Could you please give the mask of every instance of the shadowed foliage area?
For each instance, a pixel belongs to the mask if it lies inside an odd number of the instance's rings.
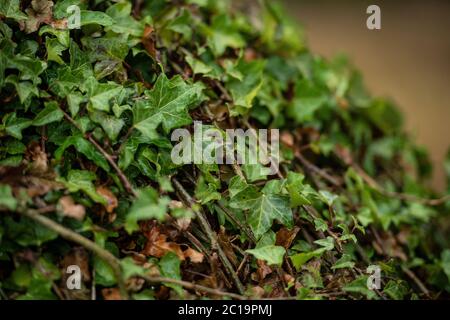
[[[432,170],[425,150],[414,143],[402,130],[402,116],[392,102],[370,96],[365,89],[360,75],[343,57],[329,61],[308,51],[300,28],[288,20],[280,5],[269,1],[235,2],[202,0],[170,1],[2,0],[0,4],[0,291],[1,299],[236,299],[259,298],[306,299],[448,299],[450,290],[450,196],[426,189],[424,182]],[[174,128],[194,133],[194,120],[222,135],[229,129],[280,129],[279,171],[274,174],[262,163],[197,164],[176,164],[171,157],[176,142],[170,138]],[[381,271],[380,288],[368,289],[368,267]],[[79,290],[71,287],[76,274],[82,276]],[[204,139],[202,147],[209,150],[214,141]],[[450,155],[446,167],[450,178]],[[66,272],[76,265],[75,274]]]

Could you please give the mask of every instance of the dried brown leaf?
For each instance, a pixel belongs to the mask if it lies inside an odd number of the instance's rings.
[[[155,46],[156,41],[155,40],[153,31],[155,31],[153,27],[147,25],[144,30],[144,32],[141,40],[143,45],[145,49],[149,54],[152,58],[157,59],[157,54]]]
[[[46,152],[43,151],[41,145],[36,141],[32,141],[28,146],[25,155],[25,159],[28,166],[27,171],[28,173],[38,177],[43,176],[47,173],[49,169],[48,162],[48,158]]]
[[[258,258],[257,263],[258,267],[257,271],[258,279],[261,280],[265,279],[267,275],[271,274],[273,271],[263,260],[259,260]]]
[[[101,186],[96,189],[97,193],[104,197],[106,199],[107,203],[105,206],[106,211],[111,214],[118,205],[118,201],[115,195],[107,188],[103,186]]]
[[[59,199],[58,204],[64,216],[68,217],[73,218],[80,221],[84,219],[85,215],[85,207],[79,204],[76,204],[71,196],[64,196]]]
[[[52,9],[53,5],[54,5],[52,1],[46,0],[33,0],[30,7],[25,10],[29,18],[22,23],[22,28],[28,33],[34,32],[38,30],[41,24],[51,24],[53,17]]]
[[[184,217],[176,220],[176,223],[179,227],[183,231],[188,229],[190,225],[191,221],[191,219],[186,217]]]
[[[227,257],[234,266],[237,267],[239,262],[235,253],[229,237],[225,232],[225,228],[221,225],[218,235],[218,241],[224,252]]]
[[[107,300],[122,300],[122,298],[120,294],[120,290],[117,288],[103,288],[101,292],[104,299]]]
[[[167,241],[167,236],[161,233],[159,227],[155,226],[145,233],[147,241],[142,253],[147,256],[162,257],[168,252],[174,252],[181,260],[185,259],[184,253],[179,244],[172,242]]]
[[[287,249],[291,246],[292,243],[300,229],[299,227],[294,227],[293,229],[289,229],[285,227],[283,227],[277,232],[276,237],[276,245],[281,246],[282,246]]]
[[[193,263],[200,263],[203,261],[204,257],[205,256],[201,253],[191,248],[188,248],[188,249],[184,251],[184,254],[185,258],[189,258]]]

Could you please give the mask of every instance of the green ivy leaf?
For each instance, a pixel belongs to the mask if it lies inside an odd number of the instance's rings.
[[[95,187],[93,183],[96,179],[96,175],[92,172],[87,171],[83,170],[73,170],[75,169],[69,171],[67,176],[65,179],[61,178],[60,180],[64,183],[67,188],[69,192],[73,192],[82,191],[88,195],[95,202],[103,204],[107,204],[106,199],[97,193]]]
[[[17,200],[13,197],[11,187],[7,185],[0,184],[0,207],[6,207],[6,208],[11,210],[15,210],[17,206]]]
[[[293,118],[299,123],[303,123],[307,121],[311,121],[316,111],[320,109],[325,103],[327,99],[326,93],[309,80],[304,79],[297,82],[296,89],[296,97],[293,102],[289,111],[289,115]]]
[[[55,154],[55,159],[59,161],[62,157],[66,149],[71,146],[74,146],[76,150],[84,155],[89,159],[93,161],[96,165],[108,172],[109,171],[109,167],[108,163],[102,154],[88,141],[80,134],[69,137],[66,139],[62,145],[55,151],[54,156]]]
[[[347,254],[343,254],[341,258],[337,260],[333,266],[332,267],[333,270],[339,269],[346,268],[352,269],[353,268],[355,264],[352,260],[351,256]]]
[[[337,195],[333,194],[326,190],[320,190],[319,192],[319,196],[323,202],[324,202],[330,207],[332,206],[334,202],[338,197]]]
[[[368,299],[376,299],[377,297],[376,293],[372,290],[368,289],[367,285],[367,281],[368,277],[369,276],[363,275],[353,281],[343,287],[343,290],[349,292],[354,293],[358,293],[363,295]]]
[[[153,137],[156,135],[155,131],[158,125],[162,124],[163,128],[166,133],[175,128],[183,126],[191,123],[191,119],[188,113],[189,108],[197,105],[203,100],[202,87],[199,83],[191,84],[186,83],[178,76],[169,80],[165,74],[161,74],[158,78],[152,90],[146,93],[147,99],[138,101],[133,109],[133,117],[134,127],[148,137]]]
[[[388,282],[383,289],[383,292],[391,298],[395,300],[403,300],[405,296],[408,292],[409,291],[407,286],[404,281],[400,280],[389,280]]]
[[[103,12],[98,11],[80,10],[80,26],[90,25],[91,24],[95,24],[103,26],[109,26],[113,25],[114,21],[109,15]]]
[[[62,52],[68,48],[66,47],[60,43],[58,39],[52,38],[54,39],[47,38],[45,43],[47,51],[47,60],[50,61],[54,61],[58,63],[59,64],[63,65],[64,63],[63,59],[61,58]]]
[[[321,248],[319,248],[313,251],[305,252],[298,253],[291,256],[290,257],[291,260],[295,268],[299,271],[300,271],[302,266],[311,259],[316,257],[320,257],[324,252],[328,251],[333,250],[334,246],[334,239],[330,236],[326,238],[313,241],[317,244],[321,246]]]
[[[227,47],[235,48],[239,48],[245,46],[245,42],[238,30],[237,26],[236,26],[228,15],[223,14],[213,17],[211,27],[205,25],[203,27],[208,38],[208,42],[212,50],[216,56],[221,56],[225,51]]]
[[[58,237],[57,233],[28,218],[22,218],[16,222],[11,217],[7,217],[4,221],[5,221],[6,230],[6,237],[10,239],[14,239],[14,242],[24,247],[33,246],[39,246],[46,242],[56,239]]]
[[[62,110],[61,110],[56,102],[52,101],[53,102],[45,103],[45,108],[40,112],[37,115],[33,121],[33,125],[36,126],[42,126],[53,122],[57,122],[61,120],[64,116],[64,114]]]
[[[159,197],[157,192],[153,189],[149,187],[138,191],[138,195],[136,199],[131,207],[129,212],[126,217],[125,227],[126,231],[130,234],[135,231],[139,229],[137,222],[141,220],[156,219],[162,221],[164,220],[168,205],[170,201],[168,197]]]
[[[264,260],[265,261],[270,265],[276,265],[280,266],[282,264],[284,255],[286,251],[283,247],[279,246],[271,245],[267,246],[265,246],[258,248],[246,250],[246,252],[247,252],[253,255],[258,259]]]
[[[290,203],[291,207],[295,207],[303,205],[311,205],[311,200],[309,199],[310,193],[307,187],[303,183],[304,178],[305,178],[303,174],[290,171],[287,176],[287,182],[286,187],[290,195]]]
[[[138,276],[147,274],[146,273],[146,269],[138,265],[134,262],[134,259],[130,257],[126,257],[120,261],[121,266],[123,271],[123,275],[124,279],[128,279],[134,276]]]
[[[102,111],[110,112],[110,101],[117,97],[122,91],[123,87],[119,84],[112,82],[104,83],[100,83],[94,78],[92,77],[87,80],[87,84],[89,99],[92,108]]]
[[[262,85],[263,80],[262,76],[262,72],[266,63],[261,60],[257,60],[250,62],[245,62],[241,59],[232,71],[237,72],[242,75],[242,78],[238,78],[230,76],[225,86],[229,89],[232,96],[234,105],[231,113],[233,116],[247,114],[248,109],[252,108],[254,99],[258,93]]]
[[[146,21],[149,25],[151,22],[151,18],[147,18],[146,20],[138,21],[133,18],[131,14],[132,7],[131,3],[127,2],[120,2],[122,3],[117,3],[109,7],[106,11],[106,13],[110,18],[112,22],[108,28],[116,33],[121,33],[138,37],[142,37],[144,30]]]
[[[32,121],[28,119],[24,118],[18,118],[16,114],[17,113],[8,113],[10,114],[6,114],[3,118],[3,124],[0,128],[1,129],[3,128],[6,132],[6,133],[15,138],[21,140],[22,138],[22,130],[23,130],[28,127],[32,124]]]
[[[441,254],[441,266],[444,272],[447,276],[449,282],[450,284],[450,249],[445,249]]]
[[[303,252],[292,255],[290,258],[293,264],[297,271],[300,271],[302,266],[312,258],[321,256],[321,252],[317,251],[314,251],[310,252]]]
[[[199,203],[205,204],[212,201],[221,199],[221,195],[218,191],[217,193],[217,189],[213,184],[205,182],[205,177],[201,176],[197,184],[195,192],[196,199],[197,199],[201,202]]]
[[[110,264],[96,255],[95,254],[93,261],[93,265],[95,272],[95,283],[104,286],[114,286],[117,282],[114,272]],[[111,242],[107,242],[108,237],[113,236],[117,236],[115,233],[106,231],[102,231],[98,232],[94,232],[94,238],[96,244],[110,252],[117,257],[118,253],[118,249],[116,245]]]
[[[8,18],[11,18],[16,20],[17,21],[23,20],[27,19],[27,17],[24,13],[20,11],[20,0],[2,0],[0,4],[0,14]]]
[[[270,195],[261,194],[259,198],[254,203],[249,212],[248,223],[257,239],[261,237],[264,233],[270,229],[274,220],[276,219],[285,226],[292,227],[293,223],[293,217],[292,212],[289,206],[289,201],[287,197],[279,195],[275,195],[269,194]]]
[[[173,252],[169,252],[164,256],[162,257],[159,263],[160,270],[162,276],[170,278],[175,279],[181,280],[180,265],[180,261],[177,255]],[[168,283],[164,283],[165,286],[172,288],[181,296],[183,295],[183,290],[181,286],[176,284]]]
[[[115,142],[121,130],[125,124],[123,120],[107,114],[103,112],[93,111],[95,112],[90,113],[90,117],[94,122],[99,123],[111,141]]]

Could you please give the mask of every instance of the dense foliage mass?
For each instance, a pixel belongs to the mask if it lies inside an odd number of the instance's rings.
[[[330,62],[308,51],[298,27],[288,21],[279,6],[269,1],[157,0],[152,1],[72,0],[1,0],[0,7],[0,296],[5,299],[137,299],[208,298],[387,299],[448,298],[450,293],[449,198],[426,189],[424,181],[431,171],[425,150],[416,146],[402,131],[401,116],[391,102],[368,95],[357,72],[341,57]],[[199,164],[175,165],[169,157],[174,143],[169,137],[174,128],[192,129],[194,119],[214,128],[280,128],[281,160],[279,175],[270,175],[262,164],[232,165]],[[381,268],[381,289],[369,290],[366,284],[370,264]],[[80,290],[70,290],[71,276],[67,268],[72,265],[79,266],[82,278]],[[80,28],[70,29],[71,4],[81,9]]]

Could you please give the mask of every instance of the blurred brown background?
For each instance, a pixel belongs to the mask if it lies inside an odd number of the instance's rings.
[[[308,43],[312,51],[330,58],[339,53],[344,53],[350,58],[354,65],[362,71],[367,86],[374,95],[391,97],[404,112],[407,129],[417,142],[427,147],[434,165],[434,171],[431,183],[435,189],[444,190],[445,182],[443,167],[443,160],[450,143],[450,0],[414,1],[317,0],[285,0],[288,12],[304,26]],[[378,4],[381,9],[381,30],[367,30],[366,25],[366,8],[371,4]]]

